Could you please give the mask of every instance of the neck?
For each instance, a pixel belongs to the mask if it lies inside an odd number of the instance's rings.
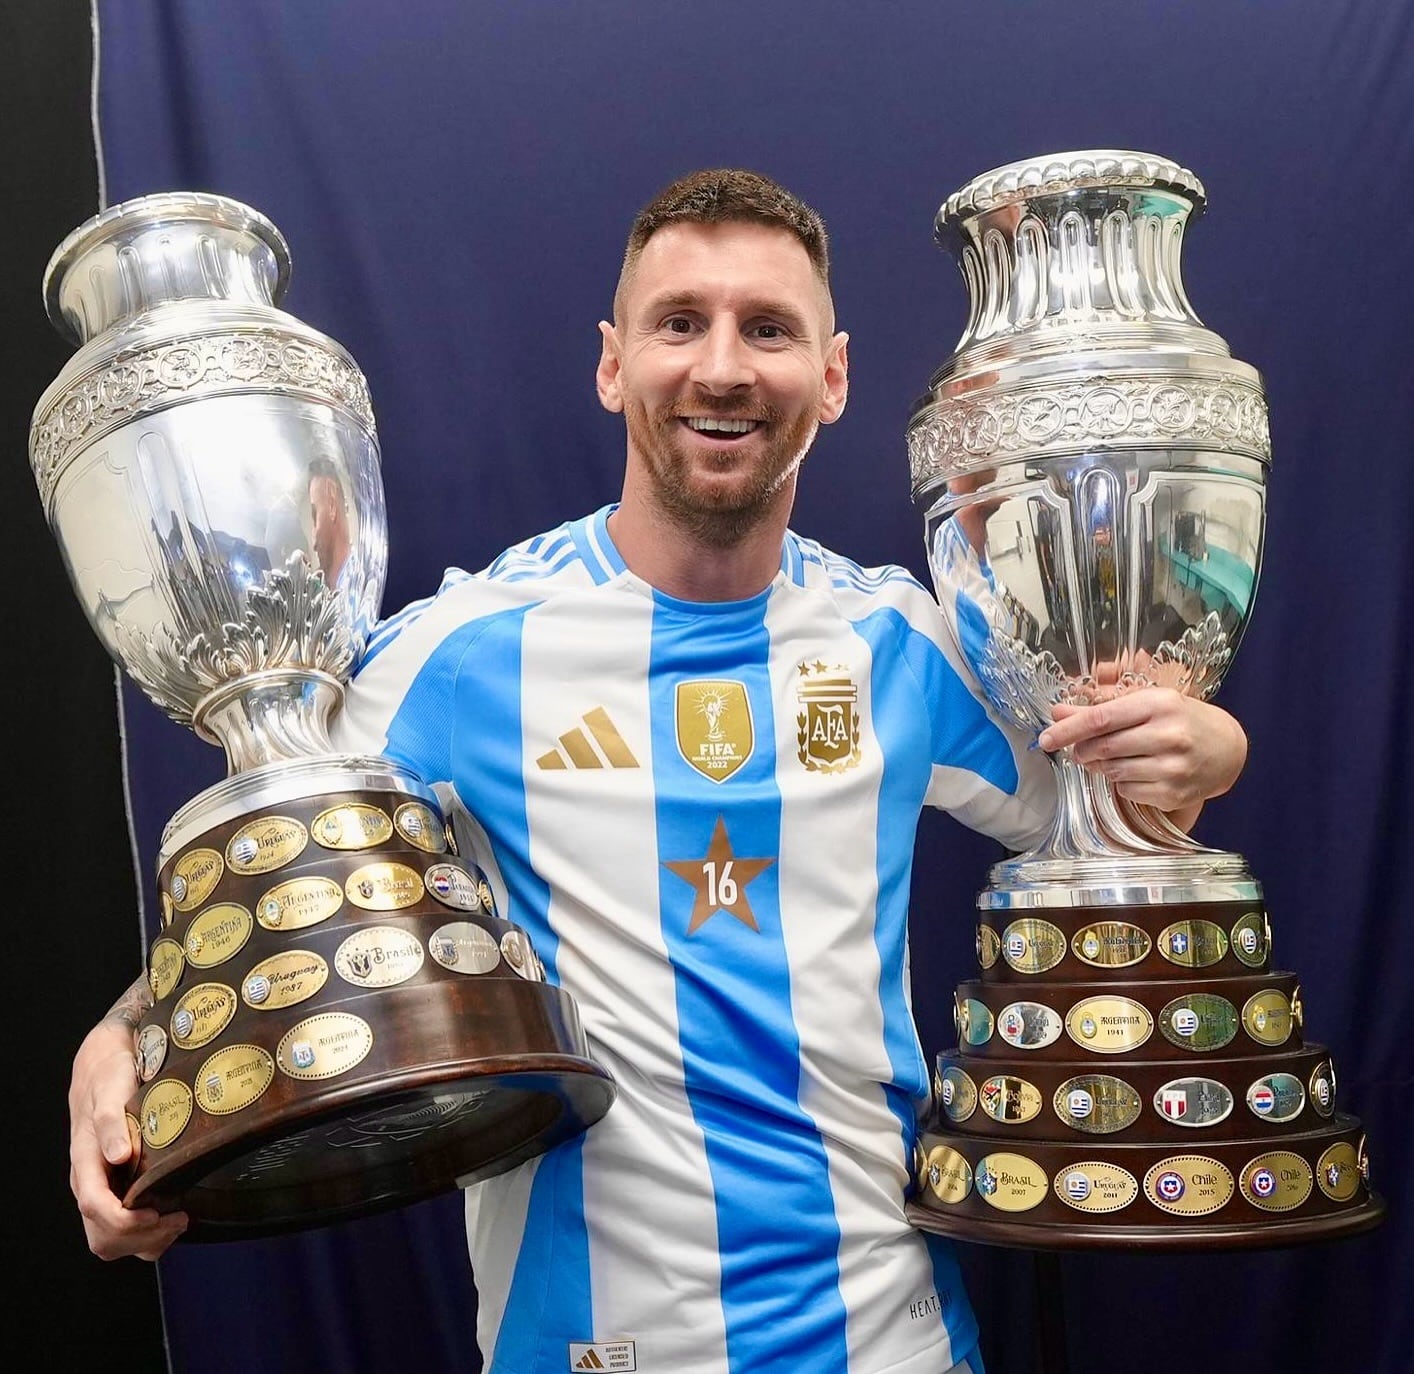
[[[791,506],[793,483],[760,522],[726,547],[707,541],[627,484],[620,505],[608,520],[609,533],[629,569],[660,592],[684,601],[715,602],[742,600],[754,596],[770,585],[780,568],[783,542]]]

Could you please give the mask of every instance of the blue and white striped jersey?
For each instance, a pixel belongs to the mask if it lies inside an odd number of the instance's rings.
[[[987,714],[928,594],[901,568],[865,570],[791,533],[772,586],[748,601],[689,605],[660,593],[627,570],[607,533],[608,508],[511,549],[481,574],[450,573],[438,594],[386,622],[373,637],[340,724],[340,748],[381,750],[452,790],[504,914],[527,929],[551,979],[575,996],[592,1050],[618,1081],[618,1101],[582,1138],[467,1192],[468,1227],[479,1297],[479,1338],[493,1374],[533,1374],[610,1367],[688,1374],[762,1371],[936,1374],[974,1349],[976,1328],[949,1245],[910,1229],[903,1214],[919,1114],[929,1099],[929,1074],[911,1016],[905,918],[916,823],[923,804],[937,805],[1017,848],[1040,837],[1055,802],[1049,768]],[[609,1364],[604,1343],[619,1343],[633,1363]]]

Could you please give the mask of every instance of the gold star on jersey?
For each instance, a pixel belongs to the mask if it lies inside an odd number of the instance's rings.
[[[663,865],[694,888],[695,897],[686,933],[693,934],[718,911],[725,911],[753,931],[760,929],[746,894],[747,885],[775,862],[775,858],[745,858],[734,854],[723,817],[719,815],[707,853],[699,859],[664,861]]]

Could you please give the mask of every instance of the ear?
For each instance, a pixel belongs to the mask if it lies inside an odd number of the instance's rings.
[[[839,331],[826,346],[824,377],[825,387],[819,414],[821,423],[833,423],[843,412],[848,396],[848,358],[847,354],[848,334]]]
[[[622,413],[624,405],[619,382],[621,367],[621,355],[618,337],[614,326],[606,321],[600,321],[598,326],[602,343],[601,356],[596,372],[596,388],[599,399],[604,408],[613,413]]]

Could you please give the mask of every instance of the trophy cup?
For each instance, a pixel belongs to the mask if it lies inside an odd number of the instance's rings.
[[[907,430],[914,498],[924,512],[929,561],[945,616],[995,708],[1023,731],[1039,733],[1057,703],[1093,703],[1148,684],[1207,699],[1217,688],[1248,620],[1259,571],[1270,448],[1262,379],[1195,315],[1183,288],[1179,258],[1185,228],[1206,202],[1193,173],[1152,154],[1103,150],[1033,158],[981,175],[946,200],[934,221],[938,242],[957,253],[972,303],[962,338],[918,405]],[[1336,1111],[1334,1066],[1326,1049],[1303,1039],[1303,1011],[1295,976],[1271,970],[1271,937],[1261,889],[1241,855],[1201,847],[1154,808],[1133,804],[1062,751],[1054,757],[1060,806],[1041,847],[996,865],[979,899],[978,976],[955,990],[958,1051],[938,1055],[933,1113],[921,1141],[910,1219],[921,1228],[967,1239],[1048,1249],[1108,1245],[1168,1248],[1277,1245],[1349,1234],[1378,1224],[1384,1205],[1371,1191],[1361,1123]]]
[[[327,729],[378,608],[386,570],[386,527],[378,444],[365,379],[341,345],[276,308],[288,285],[291,257],[277,227],[250,207],[216,195],[171,192],[124,202],[81,225],[56,249],[44,277],[45,306],[56,327],[82,345],[36,406],[29,447],[39,491],[80,601],[104,645],[164,713],[225,748],[230,776],[186,803],[161,835],[157,882],[163,928],[147,959],[154,1004],[134,1038],[139,1087],[128,1108],[138,1153],[124,1202],[191,1214],[190,1238],[223,1240],[307,1227],[412,1201],[506,1169],[585,1129],[610,1107],[614,1084],[590,1056],[572,999],[549,982],[525,932],[497,915],[484,874],[459,858],[437,794],[406,768],[386,758],[336,755]]]

